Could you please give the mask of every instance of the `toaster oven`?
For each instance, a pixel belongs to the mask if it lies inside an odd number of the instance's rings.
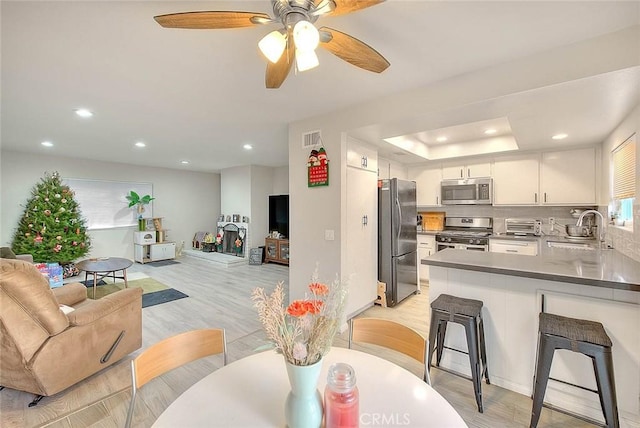
[[[505,230],[506,234],[515,235],[523,235],[521,236],[529,235],[540,236],[542,233],[542,224],[541,220],[535,219],[511,218],[506,218],[505,221]]]

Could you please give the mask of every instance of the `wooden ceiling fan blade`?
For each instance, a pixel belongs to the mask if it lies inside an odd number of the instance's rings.
[[[295,49],[293,45],[290,41],[292,40],[290,33],[289,35],[286,48],[277,63],[268,62],[265,78],[266,89],[278,89],[287,77],[293,64],[294,60]]]
[[[332,0],[335,4],[335,8],[330,12],[326,15],[333,16],[342,15],[346,14],[370,7],[381,3],[386,0]],[[316,0],[315,3],[318,7],[324,0]]]
[[[321,46],[340,58],[360,68],[377,73],[381,73],[391,65],[383,56],[370,46],[359,40],[347,34],[328,27],[323,27],[319,29],[321,36]],[[327,33],[331,36],[327,38]]]
[[[162,27],[169,28],[196,29],[223,29],[249,27],[264,22],[271,22],[272,20],[267,14],[261,13],[230,11],[201,11],[197,12],[189,12],[177,13],[155,16],[154,18]]]

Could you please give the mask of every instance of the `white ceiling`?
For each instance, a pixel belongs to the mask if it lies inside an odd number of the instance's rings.
[[[640,23],[639,1],[567,2],[404,1],[394,0],[341,17],[322,17],[316,24],[329,26],[361,39],[386,57],[392,66],[380,75],[361,70],[322,50],[319,68],[288,77],[280,89],[268,90],[264,87],[265,62],[255,45],[275,25],[229,30],[166,30],[153,21],[153,15],[195,10],[242,10],[272,14],[269,1],[248,1],[173,2],[163,1],[65,1],[1,1],[2,64],[1,135],[3,149],[202,171],[217,171],[227,167],[251,164],[273,166],[288,164],[288,123],[406,91],[594,37],[614,32]],[[456,137],[457,125],[506,118],[519,147],[526,150],[552,144],[548,130],[570,133],[569,144],[595,144],[602,141],[640,99],[640,70],[636,67],[446,110],[349,131],[356,137],[378,144],[382,153],[408,163],[425,161],[413,156],[395,156],[400,150],[381,141],[385,138],[413,134],[413,138],[428,139],[435,129],[451,128],[449,142],[467,142],[471,136]],[[80,119],[72,111],[83,106],[95,112],[94,118]],[[133,147],[136,140],[148,143],[144,150]],[[39,144],[47,139],[56,145],[47,149]],[[255,146],[251,153],[241,148],[246,142]],[[179,164],[185,158],[190,165]]]

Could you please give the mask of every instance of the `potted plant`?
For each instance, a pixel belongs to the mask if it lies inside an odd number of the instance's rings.
[[[138,219],[139,230],[143,232],[146,228],[146,221],[141,214],[145,211],[144,205],[149,204],[154,198],[149,195],[139,196],[136,192],[132,190],[129,195],[125,196],[129,203],[128,207],[133,207],[137,205]]]

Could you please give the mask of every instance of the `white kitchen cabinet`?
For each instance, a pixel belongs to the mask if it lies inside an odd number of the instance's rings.
[[[369,305],[377,299],[377,283],[378,279],[377,258],[378,216],[377,197],[377,173],[356,167],[346,167],[346,201],[343,213],[346,217],[345,240],[341,241],[346,243],[346,268],[342,276],[349,279],[349,297],[345,312],[348,317]]]
[[[407,168],[403,165],[399,163],[392,161],[390,161],[389,166],[389,177],[392,178],[396,178],[406,180],[408,179]]]
[[[421,264],[421,260],[433,254],[437,251],[436,244],[435,235],[428,235],[418,234],[417,237],[418,256],[419,276],[419,281],[428,283],[429,279],[429,266]]]
[[[390,161],[386,159],[378,157],[378,179],[387,179],[391,178],[390,167]]]
[[[408,180],[407,169],[404,165],[397,162],[393,161],[380,157],[378,157],[378,179],[387,179],[396,178],[404,180]]]
[[[506,239],[497,239],[491,238],[489,241],[489,248],[490,252],[536,256],[538,253],[538,249],[539,245],[538,241]]]
[[[490,177],[492,176],[491,167],[491,163],[487,161],[488,162],[470,162],[463,164],[443,164],[442,169],[442,179],[460,179],[469,178]]]
[[[595,148],[585,148],[572,150],[549,152],[543,153],[540,170],[540,187],[542,199],[542,204],[549,205],[596,205],[596,199]]]
[[[365,170],[371,171],[377,174],[378,172],[377,151],[364,143],[359,142],[353,139],[349,139],[347,143],[347,166],[349,166]]]
[[[496,159],[494,163],[493,173],[494,195],[494,205],[535,205],[539,204],[541,200],[539,190],[539,155],[535,155],[501,158]]]
[[[143,244],[145,245],[134,244],[134,260],[140,263],[144,263],[162,260],[174,259],[176,252],[176,246],[175,242],[165,242],[161,243]]]
[[[441,202],[440,195],[440,187],[442,179],[442,170],[439,165],[438,166],[426,167],[417,167],[409,168],[408,175],[408,179],[416,182],[416,197],[418,206],[439,206]]]

